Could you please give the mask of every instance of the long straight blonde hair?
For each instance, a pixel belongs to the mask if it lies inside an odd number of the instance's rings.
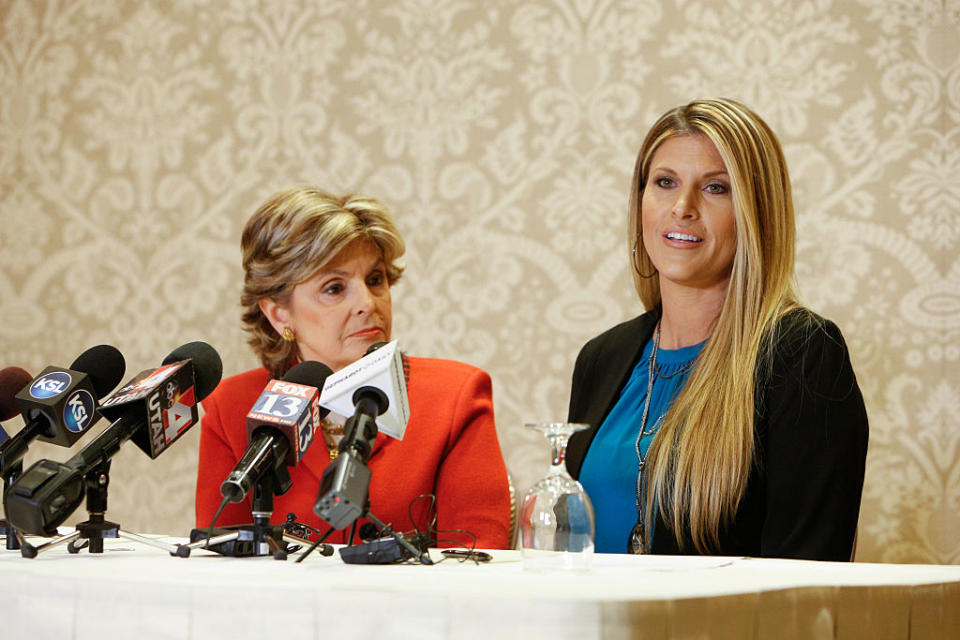
[[[754,456],[755,385],[759,363],[765,360],[774,338],[773,329],[780,316],[798,306],[794,277],[795,229],[790,182],[781,146],[771,128],[752,110],[731,99],[702,99],[668,111],[653,125],[642,145],[636,162],[629,205],[629,231],[635,287],[644,306],[649,310],[661,304],[659,280],[643,242],[640,206],[654,152],[670,137],[701,134],[710,139],[719,152],[731,180],[737,243],[726,297],[715,326],[685,386],[671,406],[647,454],[646,520],[652,524],[655,505],[683,548],[690,543],[702,554],[718,548],[720,530],[733,519],[745,491]]]

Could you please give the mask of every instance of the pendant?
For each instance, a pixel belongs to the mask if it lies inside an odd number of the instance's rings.
[[[646,553],[646,535],[645,526],[642,519],[636,523],[631,531],[628,543],[628,553],[637,555]]]

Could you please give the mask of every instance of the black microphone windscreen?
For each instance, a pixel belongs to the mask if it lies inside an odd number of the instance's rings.
[[[330,367],[321,362],[315,361],[306,361],[298,363],[294,366],[283,376],[282,381],[315,387],[322,390],[327,377],[333,373]]]
[[[368,522],[361,524],[358,530],[358,533],[361,539],[367,541],[374,540],[380,538],[380,529],[372,522]]]
[[[202,341],[195,341],[181,346],[170,353],[163,361],[164,365],[189,359],[193,362],[196,400],[198,402],[206,398],[218,385],[222,376],[222,361],[217,351],[210,345]]]
[[[385,346],[390,343],[382,341],[370,345],[366,351],[364,355],[368,355]]]
[[[15,397],[26,385],[30,384],[33,378],[28,372],[19,367],[11,366],[0,370],[0,421],[5,421],[19,415],[20,413]]]
[[[406,356],[401,354],[401,360],[405,384],[409,384],[410,380],[410,367]],[[373,343],[366,351],[364,356],[369,355],[379,349],[390,343],[380,341],[382,342]]]
[[[89,348],[77,357],[71,365],[69,369],[88,374],[98,399],[103,397],[116,387],[123,378],[125,371],[125,359],[118,349],[110,345],[103,344]]]
[[[322,391],[326,380],[328,376],[332,375],[332,369],[322,362],[316,361],[304,361],[295,365],[283,376],[282,380],[286,382],[314,387]],[[319,416],[322,420],[330,413],[329,409],[321,406]]]

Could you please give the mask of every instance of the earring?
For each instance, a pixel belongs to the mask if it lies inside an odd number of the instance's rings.
[[[284,327],[282,331],[281,336],[284,341],[293,342],[296,338],[294,331],[289,327]]]
[[[637,234],[632,250],[632,265],[634,270],[640,278],[648,279],[657,275],[658,271],[655,266],[653,273],[649,274],[644,274],[640,272],[637,260],[638,255],[637,254],[638,244],[642,234]]]

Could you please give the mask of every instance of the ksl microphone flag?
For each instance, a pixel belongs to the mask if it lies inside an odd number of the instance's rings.
[[[26,421],[45,418],[51,426],[51,431],[39,434],[40,439],[63,446],[68,447],[81,437],[85,430],[98,419],[95,390],[92,382],[85,373],[56,367],[48,367],[15,397]],[[64,429],[55,429],[54,425],[62,425]]]
[[[402,441],[409,418],[409,408],[401,354],[397,341],[393,341],[334,373],[327,378],[319,401],[320,405],[334,412],[347,416],[352,415],[355,409],[353,394],[358,388],[366,386],[378,388],[387,396],[389,404],[386,412],[377,417],[376,421],[379,431]]]

